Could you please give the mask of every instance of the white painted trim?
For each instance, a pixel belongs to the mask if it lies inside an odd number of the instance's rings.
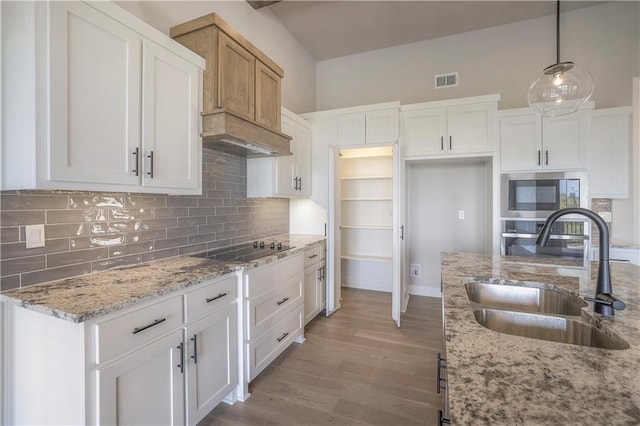
[[[439,288],[435,288],[423,286],[415,285],[408,285],[409,294],[411,295],[441,298],[442,294]]]
[[[640,77],[633,78],[632,109],[632,154],[633,158],[632,169],[632,181],[630,187],[631,194],[633,194],[632,205],[633,231],[632,239],[634,243],[640,243]]]
[[[481,96],[461,98],[419,103],[403,105],[400,108],[401,112],[425,109],[448,107],[452,106],[473,104],[477,103],[498,102],[500,99],[500,94],[490,94]]]
[[[386,109],[401,108],[400,102],[397,101],[383,103],[373,104],[350,107],[335,109],[312,112],[300,114],[301,117],[307,120],[311,119],[326,118],[334,118],[334,116],[341,114],[365,112],[381,110]]]

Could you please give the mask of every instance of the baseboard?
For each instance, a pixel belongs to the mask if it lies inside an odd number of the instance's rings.
[[[408,294],[413,295],[431,297],[441,298],[442,296],[441,292],[439,288],[425,287],[426,286],[408,285]]]
[[[391,291],[391,284],[387,282],[363,281],[348,281],[343,278],[341,284],[342,287],[346,287],[351,288],[367,290],[380,291],[390,293]]]

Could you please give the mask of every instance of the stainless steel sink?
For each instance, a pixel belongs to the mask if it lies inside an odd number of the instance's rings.
[[[485,307],[503,309],[572,316],[580,316],[582,308],[588,306],[586,302],[576,296],[572,296],[555,290],[541,288],[493,284],[478,282],[472,282],[465,285],[466,290],[469,300]]]
[[[580,320],[569,318],[512,311],[489,309],[474,309],[474,315],[478,323],[487,328],[498,332],[517,336],[591,347],[620,350],[629,348],[629,344],[618,336],[607,334],[590,324]]]

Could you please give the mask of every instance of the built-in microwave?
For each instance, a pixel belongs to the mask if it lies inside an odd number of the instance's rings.
[[[546,219],[550,213],[563,208],[572,207],[588,208],[587,172],[540,172],[538,173],[527,173],[503,174],[501,181],[501,213],[503,218],[533,218]]]

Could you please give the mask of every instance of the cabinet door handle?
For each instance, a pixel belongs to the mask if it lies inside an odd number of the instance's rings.
[[[318,256],[318,254],[314,254],[310,256],[307,257],[310,259],[312,259]]]
[[[444,424],[450,424],[450,420],[444,417],[443,416],[443,411],[441,410],[439,410],[438,415],[438,421],[439,421],[438,425],[441,426]]]
[[[297,178],[299,179],[299,190],[302,191],[302,177]]]
[[[216,296],[211,298],[207,298],[206,301],[206,303],[209,303],[216,300],[221,298],[227,295],[227,293],[220,293]]]
[[[325,278],[325,269],[324,265],[321,269],[321,280],[324,280]]]
[[[194,361],[194,364],[197,364],[197,336],[195,333],[191,339],[190,339],[193,343],[193,355],[191,355],[191,357]]]
[[[537,152],[537,156],[538,160],[537,161],[538,165],[541,165],[541,150],[538,150]]]
[[[444,147],[443,136],[441,136],[441,150],[444,150]]]
[[[154,177],[154,152],[152,151],[150,151],[149,155],[146,157],[150,159],[150,168],[148,173],[147,173],[152,180]]]
[[[290,298],[286,297],[281,300],[276,302],[277,305],[279,306],[283,304],[289,300],[289,299]]]
[[[446,390],[446,387],[442,386],[441,384],[443,381],[446,382],[446,380],[442,378],[441,373],[441,369],[445,368],[447,367],[441,364],[447,360],[443,358],[439,352],[437,355],[437,393],[439,394],[441,390]]]
[[[545,150],[545,165],[549,165],[549,151],[547,150]]]
[[[150,324],[146,325],[142,327],[138,327],[134,328],[133,332],[131,333],[134,334],[134,335],[145,330],[155,326],[167,320],[165,319],[167,318],[163,318],[155,320]]]
[[[131,171],[136,175],[134,176],[139,176],[139,147],[136,147],[134,152],[131,154],[133,154],[135,159],[134,162],[135,168]]]
[[[453,149],[452,148],[452,136],[449,136],[449,150]]]
[[[400,228],[401,232],[400,238],[402,239],[400,240],[404,240],[404,226],[403,224]]]
[[[177,365],[178,368],[180,368],[180,373],[183,374],[184,372],[184,344],[182,343],[180,343],[177,347],[180,353],[179,358],[179,362]]]
[[[285,339],[289,334],[289,332],[285,332],[284,334],[277,338],[276,339],[278,343]]]

